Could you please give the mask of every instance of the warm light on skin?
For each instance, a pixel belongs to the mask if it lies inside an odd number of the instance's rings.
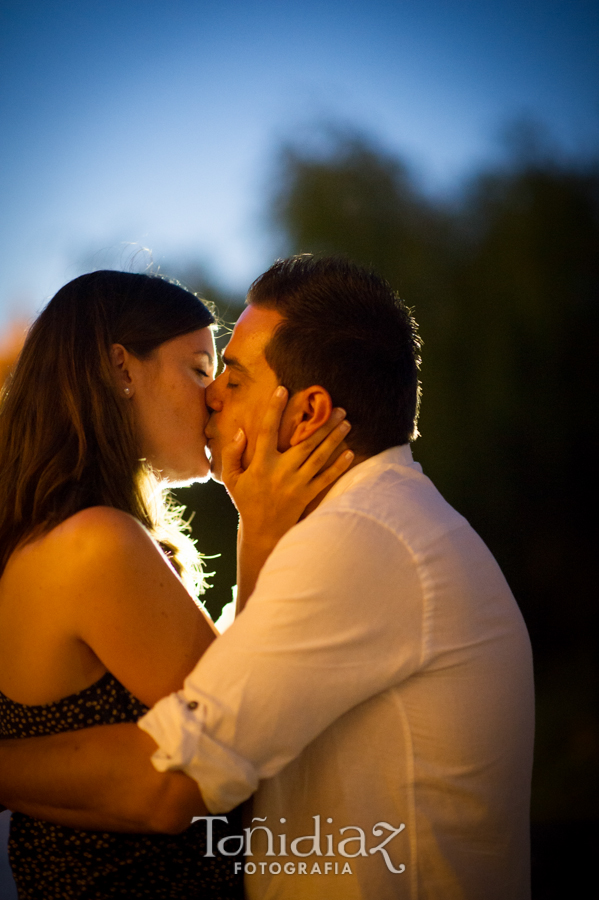
[[[237,322],[230,341],[223,354],[225,369],[206,390],[206,403],[211,411],[206,431],[212,459],[212,477],[218,481],[222,480],[222,451],[224,446],[231,443],[241,427],[247,439],[241,462],[244,469],[248,467],[254,455],[259,430],[266,410],[278,385],[278,377],[265,360],[264,351],[275,330],[283,318],[277,311],[249,305],[244,311]],[[277,449],[281,452],[303,441],[330,420],[334,408],[327,390],[316,384],[294,393],[288,400],[279,427]],[[332,453],[326,464],[328,466],[348,447],[343,441]],[[307,505],[304,515],[316,506],[329,489],[330,485]],[[364,457],[354,457],[352,465]]]
[[[204,431],[208,418],[205,396],[206,389],[213,381],[216,355],[212,330],[206,327],[175,338],[162,344],[145,360],[140,360],[120,345],[113,346],[113,361],[118,371],[118,378],[123,394],[131,404],[139,436],[142,454],[170,485],[180,485],[207,478],[210,471],[210,463],[207,455]]]
[[[246,432],[247,442],[241,464],[247,468],[252,458],[256,443],[257,431],[268,403],[278,384],[277,377],[264,358],[264,350],[277,326],[283,318],[277,311],[248,306],[239,318],[223,355],[225,369],[206,390],[206,400],[211,412],[206,432],[212,457],[212,477],[220,481],[222,467],[221,452],[223,446],[232,440],[239,428]],[[280,449],[284,449],[290,438],[290,424],[293,412],[293,399],[285,411],[281,427]]]

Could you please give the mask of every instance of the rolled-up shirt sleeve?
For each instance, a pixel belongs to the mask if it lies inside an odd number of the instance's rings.
[[[230,628],[213,643],[185,681],[183,690],[160,700],[139,722],[140,727],[154,738],[159,747],[152,760],[158,771],[181,769],[197,781],[209,811],[224,813],[253,794],[260,780],[274,776],[334,721],[351,708],[410,675],[422,662],[422,591],[415,559],[397,535],[360,512],[325,507],[315,512],[285,535],[263,568],[255,590],[246,607]],[[396,606],[397,586],[401,585],[401,610]]]

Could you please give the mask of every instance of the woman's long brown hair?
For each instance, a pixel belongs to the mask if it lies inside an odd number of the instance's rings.
[[[0,404],[0,576],[14,548],[45,533],[75,513],[87,507],[104,504],[131,514],[171,551],[177,568],[181,571],[180,549],[187,543],[179,529],[175,528],[152,472],[142,460],[128,400],[117,391],[110,355],[112,344],[119,343],[140,359],[147,358],[162,342],[215,323],[212,313],[194,294],[159,276],[100,270],[80,277],[61,288],[32,325],[14,372],[3,388]]]

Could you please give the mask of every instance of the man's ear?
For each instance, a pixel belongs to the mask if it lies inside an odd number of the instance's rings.
[[[117,390],[130,399],[134,393],[134,384],[129,370],[130,366],[131,355],[122,344],[113,344],[110,353]]]
[[[290,418],[288,424],[291,431],[289,438],[289,446],[295,446],[310,436],[329,420],[333,409],[333,404],[328,391],[320,386],[315,385],[298,392],[291,399],[289,403]]]

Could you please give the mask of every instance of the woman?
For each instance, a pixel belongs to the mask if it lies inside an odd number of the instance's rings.
[[[34,323],[0,407],[0,629],[4,649],[0,661],[0,733],[5,737],[22,737],[72,730],[100,723],[134,721],[159,698],[182,687],[183,679],[216,636],[212,623],[190,594],[199,576],[196,553],[164,501],[162,487],[209,476],[204,432],[207,415],[203,392],[214,376],[213,315],[193,294],[159,277],[106,271],[79,277],[60,290]],[[178,836],[82,832],[16,813],[13,817],[9,850],[20,898],[85,897],[241,897],[230,860],[204,859],[203,829],[193,827]],[[340,464],[308,489],[315,493],[340,473]],[[321,446],[330,452],[344,435],[329,436]],[[306,504],[305,485],[298,491],[299,509]],[[265,487],[265,504],[275,503]],[[231,834],[240,827],[230,819]],[[318,470],[308,468],[305,481]]]

